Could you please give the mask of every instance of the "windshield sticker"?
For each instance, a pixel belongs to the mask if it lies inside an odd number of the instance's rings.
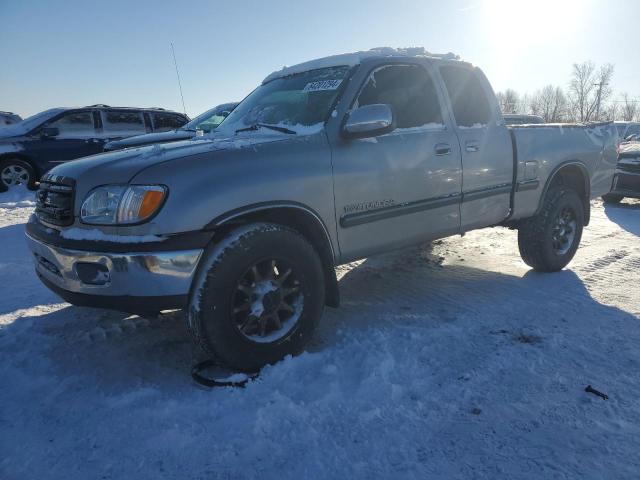
[[[306,85],[303,90],[305,92],[314,92],[321,91],[336,90],[341,84],[343,79],[336,79],[334,80],[327,80],[311,82]]]

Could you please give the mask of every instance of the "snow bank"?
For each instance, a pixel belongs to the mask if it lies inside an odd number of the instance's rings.
[[[9,209],[25,207],[35,207],[36,204],[35,199],[35,192],[28,190],[25,186],[21,185],[20,186],[14,187],[5,192],[0,192],[0,208]]]

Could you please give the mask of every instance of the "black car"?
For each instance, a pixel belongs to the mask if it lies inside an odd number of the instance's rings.
[[[607,203],[618,203],[625,198],[640,198],[640,142],[631,141],[620,144],[617,167],[614,177],[612,191],[601,198]]]
[[[104,151],[112,151],[127,148],[144,146],[159,143],[164,143],[189,139],[195,136],[198,130],[208,133],[219,125],[230,112],[234,110],[238,103],[225,103],[217,106],[201,114],[182,127],[170,131],[133,136],[125,139],[113,141],[104,145]]]
[[[0,191],[4,191],[11,187],[22,184],[34,190],[36,181],[50,169],[61,163],[102,152],[104,144],[109,141],[149,132],[165,132],[181,127],[190,120],[183,114],[158,108],[110,107],[106,105],[94,105],[80,108],[54,108],[34,115],[18,123],[0,127]]]

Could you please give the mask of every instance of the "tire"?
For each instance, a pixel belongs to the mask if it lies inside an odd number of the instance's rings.
[[[584,219],[584,207],[578,194],[573,190],[564,186],[558,186],[551,189],[547,192],[542,209],[539,214],[522,223],[518,231],[518,241],[520,254],[524,262],[535,270],[543,272],[551,272],[558,271],[565,267],[573,258],[579,245],[582,235]]]
[[[606,194],[602,196],[602,198],[605,203],[612,204],[616,204],[620,203],[623,199],[624,197],[623,195],[615,194]]]
[[[287,355],[300,353],[312,336],[324,309],[325,288],[323,270],[319,255],[308,241],[295,230],[277,224],[259,223],[244,226],[231,232],[222,240],[208,249],[203,259],[192,288],[188,315],[189,327],[196,344],[223,365],[244,372],[256,372],[265,365],[275,363]]]
[[[10,158],[0,162],[0,190],[5,191],[18,185],[23,184],[30,190],[36,190],[36,176],[33,168],[28,162],[15,158]]]

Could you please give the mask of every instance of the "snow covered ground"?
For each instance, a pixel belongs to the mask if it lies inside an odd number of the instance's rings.
[[[264,369],[259,379],[243,389],[203,390],[190,381],[191,347],[181,314],[173,314],[151,321],[118,313],[73,307],[60,301],[37,281],[22,235],[32,204],[25,196],[7,199],[0,198],[0,277],[0,479],[213,479],[272,478],[605,479],[640,478],[640,202],[627,202],[615,207],[594,203],[593,217],[574,262],[563,272],[543,275],[531,272],[518,258],[515,232],[500,228],[481,231],[339,268],[343,308],[327,309],[317,337],[306,353]],[[607,402],[583,390],[589,384],[609,395]]]

